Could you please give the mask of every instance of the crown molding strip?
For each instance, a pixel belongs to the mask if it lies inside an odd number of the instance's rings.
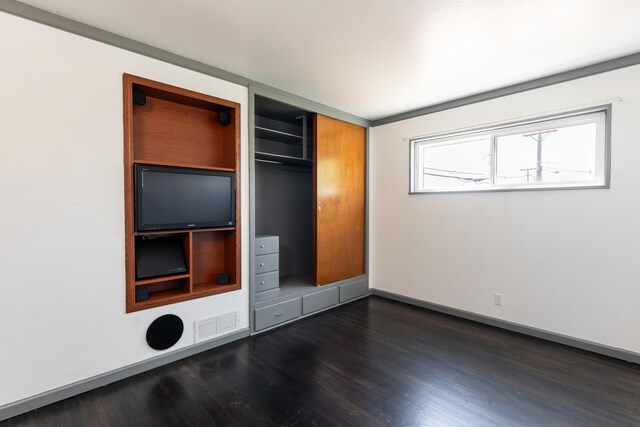
[[[640,64],[640,53],[636,53],[618,58],[575,69],[551,75],[528,81],[481,93],[456,99],[426,107],[370,121],[372,127],[388,124],[438,112],[501,97],[548,86],[623,68]]]
[[[249,79],[231,72],[202,63],[119,35],[28,5],[21,3],[16,0],[0,0],[0,11],[83,37],[187,69],[243,86],[254,85],[261,90],[278,96],[322,114],[363,126],[370,126],[370,121],[360,117],[281,90]]]
[[[312,112],[322,114],[340,120],[346,121],[360,126],[367,127],[371,126],[371,121],[308,99],[289,93],[285,91],[255,82],[250,82],[250,90],[253,95],[259,95]],[[253,99],[251,95],[249,99]]]
[[[0,0],[0,10],[13,15],[77,35],[168,63],[215,77],[244,86],[248,86],[250,80],[232,73],[146,44],[85,24],[43,10],[14,0]]]
[[[129,51],[244,86],[255,85],[259,91],[285,94],[299,100],[304,100],[304,104],[317,106],[313,110],[323,110],[318,112],[361,125],[373,127],[396,122],[501,97],[619,69],[640,64],[640,53],[633,54],[575,69],[508,86],[397,114],[371,121],[280,90],[251,80],[247,78],[152,46],[54,14],[32,6],[21,3],[16,0],[0,0],[0,10],[7,13]]]

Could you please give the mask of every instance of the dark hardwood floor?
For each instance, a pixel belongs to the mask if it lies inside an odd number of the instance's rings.
[[[356,426],[390,425],[395,426],[640,426],[640,366],[376,297],[370,297],[269,332],[212,350],[6,421],[6,426],[100,426],[136,425],[151,426],[277,426],[281,425]]]

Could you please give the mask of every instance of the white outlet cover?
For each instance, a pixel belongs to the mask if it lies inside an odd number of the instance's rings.
[[[503,294],[497,293],[495,293],[494,296],[494,304],[498,306],[502,306],[503,304]]]

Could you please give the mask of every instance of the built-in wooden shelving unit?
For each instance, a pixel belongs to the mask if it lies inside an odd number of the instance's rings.
[[[240,105],[237,103],[168,85],[125,73],[123,77],[124,89],[124,171],[125,195],[126,287],[126,311],[130,312],[240,289],[241,285],[240,250]],[[232,227],[154,232],[135,232],[134,167],[136,163],[165,166],[171,166],[236,172],[236,226]],[[148,235],[172,235],[181,239],[187,268],[187,273],[137,280],[135,270],[135,252],[137,241]],[[136,302],[136,289],[142,287],[149,291],[149,298],[143,301]],[[217,284],[218,273],[229,273],[229,284]],[[145,95],[144,105],[134,103],[134,93]],[[220,114],[229,118],[221,120]]]

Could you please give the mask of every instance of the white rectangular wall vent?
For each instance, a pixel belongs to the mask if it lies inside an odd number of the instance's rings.
[[[212,316],[195,321],[195,341],[196,343],[210,339],[222,334],[227,333],[236,329],[238,322],[238,311],[217,316]]]
[[[219,333],[224,333],[236,329],[237,321],[237,312],[233,312],[228,314],[222,315],[218,317],[218,321]]]
[[[197,320],[195,323],[195,342],[199,342],[210,338],[218,334],[218,317],[211,317],[203,319]]]

